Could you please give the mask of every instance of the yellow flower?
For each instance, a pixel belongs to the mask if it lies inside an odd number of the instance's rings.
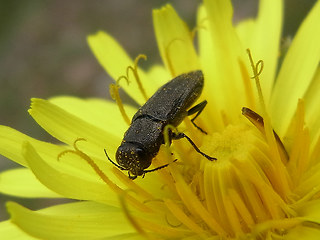
[[[29,112],[39,125],[64,144],[56,145],[36,140],[5,126],[0,126],[0,153],[25,167],[4,172],[0,176],[0,192],[21,197],[48,198],[69,198],[83,201],[60,205],[36,211],[32,211],[12,202],[6,204],[12,220],[0,223],[0,236],[9,239],[140,239],[144,238],[155,239],[318,239],[320,222],[320,71],[319,67],[320,51],[320,1],[318,1],[302,24],[284,57],[279,47],[281,35],[283,5],[281,0],[261,0],[257,19],[245,21],[234,27],[232,23],[232,7],[229,0],[205,0],[198,10],[197,27],[192,32],[169,5],[153,12],[155,32],[164,66],[156,65],[147,71],[137,68],[137,61],[132,61],[118,43],[103,31],[89,37],[89,44],[100,63],[115,80],[124,75],[129,65],[129,84],[122,80],[117,82],[141,105],[164,83],[179,74],[198,69],[203,71],[205,78],[205,86],[200,100],[208,100],[208,104],[196,122],[209,133],[204,134],[193,127],[188,118],[179,127],[179,131],[187,133],[206,154],[216,157],[218,161],[210,161],[199,154],[184,140],[174,141],[170,148],[163,146],[153,162],[153,168],[170,162],[168,167],[131,181],[126,173],[113,166],[104,155],[104,148],[112,156],[121,142],[123,134],[128,127],[124,116],[113,102],[97,99],[82,100],[72,97],[58,97],[47,100],[33,99]],[[137,110],[129,106],[123,106],[130,119]],[[198,36],[198,48],[193,47],[194,34]],[[279,55],[285,58],[279,67]],[[113,87],[113,94],[121,107],[119,100]],[[248,47],[253,56],[245,54]]]

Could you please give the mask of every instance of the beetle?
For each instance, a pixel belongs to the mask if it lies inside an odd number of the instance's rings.
[[[160,87],[150,99],[142,106],[141,106],[132,119],[131,124],[125,133],[122,141],[116,152],[116,163],[109,158],[106,149],[104,149],[106,155],[110,162],[121,170],[128,170],[129,179],[135,179],[138,175],[143,177],[146,173],[155,171],[168,166],[168,164],[149,170],[146,169],[151,165],[152,160],[158,153],[161,145],[164,144],[164,136],[163,131],[165,126],[169,124],[176,127],[181,123],[184,118],[190,115],[196,114],[191,120],[192,124],[202,132],[207,134],[193,122],[199,115],[207,104],[206,100],[191,108],[190,108],[200,95],[202,91],[204,83],[203,71],[197,70],[177,76],[177,77]],[[210,161],[217,159],[209,156],[202,152],[188,136],[182,132],[176,133],[169,131],[170,142],[174,139],[186,138],[197,152],[204,156]]]

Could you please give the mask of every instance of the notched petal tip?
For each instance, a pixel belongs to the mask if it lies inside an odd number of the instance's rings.
[[[159,50],[162,58],[167,68],[170,72],[172,76],[176,76],[182,73],[188,72],[191,70],[199,69],[198,57],[193,44],[192,34],[187,25],[179,16],[172,6],[168,3],[167,5],[159,9],[153,11],[153,22],[157,41]]]
[[[32,109],[33,109],[35,104],[37,104],[37,102],[42,100],[44,99],[38,98],[31,98],[30,101],[30,107],[28,111],[32,111]]]
[[[95,37],[99,37],[107,34],[103,31],[101,30],[99,30],[96,32],[88,35],[87,38],[88,43],[90,43],[90,41],[92,41]]]

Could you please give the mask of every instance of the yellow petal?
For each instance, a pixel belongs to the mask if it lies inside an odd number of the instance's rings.
[[[253,42],[252,40],[253,36],[252,37],[256,24],[256,20],[252,19],[247,19],[238,23],[236,27],[236,31],[244,47],[247,46],[247,47],[252,46]],[[255,53],[254,50],[253,53]]]
[[[88,171],[88,165],[83,161],[79,160],[77,156],[70,154],[60,162],[58,162],[57,158],[59,154],[67,149],[67,147],[62,145],[56,145],[36,140],[13,129],[5,126],[0,126],[0,153],[5,156],[14,161],[24,166],[28,167],[28,164],[24,157],[22,153],[23,146],[25,142],[29,142],[36,148],[39,155],[43,160],[52,165],[58,166],[63,169],[65,168],[75,174],[75,173],[80,174],[84,172]],[[104,165],[109,166],[105,162],[106,157],[104,153],[103,148],[99,148],[99,151],[92,155],[98,155],[99,159],[95,159],[97,162],[104,163]],[[86,149],[88,143],[84,141],[79,144],[82,148]],[[65,159],[69,159],[72,161],[65,161]],[[76,167],[78,171],[73,171]],[[88,147],[89,151],[92,148]],[[84,144],[82,147],[80,144]]]
[[[281,236],[283,240],[296,240],[300,239],[307,240],[318,240],[320,235],[320,230],[318,229],[311,228],[309,227],[299,226],[289,230],[288,234]]]
[[[37,140],[30,137],[14,129],[10,128],[6,126],[0,126],[0,154],[24,166],[28,166],[23,156],[21,151],[22,147],[22,144],[26,141],[30,142],[34,146],[38,149],[40,156],[46,159],[56,155],[60,152],[66,149],[63,147],[48,143]]]
[[[247,36],[250,40],[250,42],[243,46],[250,49],[256,61],[260,60],[260,59],[264,61],[264,65],[265,67],[261,76],[261,84],[263,91],[265,103],[269,101],[269,100],[277,68],[280,40],[282,27],[283,9],[283,4],[282,0],[260,0],[259,11],[258,16],[254,24],[254,28],[250,29],[250,32],[247,32]]]
[[[113,236],[114,237],[125,234],[134,234],[135,230],[133,228],[126,220],[121,209],[92,202],[80,202],[55,206],[50,208],[38,211],[31,211],[13,202],[6,203],[11,216],[11,221],[24,231],[33,236],[43,239],[74,239],[78,240],[85,239],[100,239]]]
[[[204,88],[202,96],[206,96],[206,99],[210,105],[210,107],[207,107],[205,111],[209,116],[203,120],[206,120],[207,132],[222,130],[224,126],[223,119],[220,117],[221,109],[217,107],[222,104],[223,98],[216,96],[222,89],[219,79],[215,77],[215,72],[210,70],[213,65],[209,62],[213,60],[211,55],[213,51],[213,43],[211,39],[211,35],[209,29],[207,14],[204,6],[201,6],[198,11],[197,17],[197,25],[200,27],[198,33],[199,51],[201,66],[204,72]],[[218,89],[212,87],[218,87],[218,85],[220,90],[216,90]],[[212,91],[208,91],[209,88]]]
[[[315,223],[319,225],[320,223],[320,201],[318,198],[317,200],[309,201],[304,204],[301,206],[296,210],[299,215],[300,216],[308,221]],[[319,229],[320,231],[320,228]]]
[[[238,119],[240,109],[246,104],[246,96],[241,71],[241,66],[246,62],[244,56],[244,48],[242,47],[232,23],[232,16],[233,12],[231,4],[229,0],[215,0],[217,1],[204,0],[204,10],[200,10],[198,21],[198,25],[203,28],[199,28],[199,48],[202,68],[204,69],[205,77],[205,86],[204,91],[205,95],[210,97],[209,103],[214,103],[215,105],[209,108],[214,108],[216,112],[211,115],[216,115],[211,119],[221,117],[221,112],[226,112],[228,119],[232,122]]]
[[[14,169],[5,171],[0,174],[0,193],[7,194],[13,196],[29,198],[61,198],[61,196],[50,190],[40,183],[32,173],[29,169],[18,168],[20,169]]]
[[[104,69],[108,72],[113,79],[116,80],[121,76],[126,75],[127,67],[134,65],[133,61],[115,39],[106,33],[100,31],[95,34],[89,36],[88,41],[89,45],[95,56]],[[129,85],[124,81],[119,81],[119,83],[124,90],[137,102],[141,105],[145,102],[145,100],[138,87],[137,83],[133,77],[130,73],[130,81]],[[139,76],[143,84],[143,86],[148,96],[151,96],[153,92],[157,89],[152,79],[148,79],[143,71],[139,67],[138,69]]]
[[[99,62],[105,69],[115,81],[120,76],[124,74],[127,67],[133,64],[132,60],[125,51],[115,39],[111,36],[104,32],[100,31],[95,34],[90,35],[88,38],[88,43],[95,56]]]
[[[54,167],[46,162],[39,156],[34,148],[28,143],[25,144],[24,155],[30,168],[39,181],[53,191],[68,198],[83,200],[93,200],[101,202],[106,202],[109,204],[113,204],[117,205],[118,203],[116,195],[111,191],[89,167],[87,169],[87,173],[70,169],[66,168],[63,157],[58,163],[58,160],[55,167]],[[78,158],[78,164],[81,165],[84,161]]]
[[[317,71],[311,84],[306,94],[305,95],[306,111],[305,116],[306,114],[306,123],[307,125],[310,129],[311,139],[314,141],[318,139],[316,139],[320,134],[320,96],[319,92],[320,86],[320,68],[318,67]]]
[[[79,118],[65,111],[59,107],[53,104],[48,101],[40,99],[32,99],[31,109],[28,111],[31,115],[40,126],[53,136],[61,141],[72,145],[76,139],[81,138],[85,138],[87,143],[87,151],[94,153],[100,153],[101,158],[103,154],[103,150],[106,146],[109,151],[114,151],[119,145],[121,140],[120,137],[121,133],[114,135],[103,130],[97,127],[90,123],[86,122]],[[105,127],[108,129],[108,126]]]
[[[161,56],[163,61],[173,77],[193,70],[199,69],[199,66],[195,49],[194,50],[192,35],[186,24],[181,19],[174,10],[171,5],[167,4],[166,6],[160,9],[153,11],[153,20],[156,37]]]
[[[1,240],[36,240],[36,238],[32,237],[29,235],[28,235],[20,229],[10,221],[2,221],[4,222],[0,222],[0,232]]]
[[[274,127],[277,133],[281,136],[286,132],[292,117],[295,111],[298,99],[303,97],[311,82],[319,64],[320,54],[320,30],[319,26],[320,18],[320,1],[317,2],[309,14],[300,27],[285,58],[280,70],[271,99],[271,115]]]
[[[116,136],[120,134],[120,135],[127,130],[128,126],[122,117],[120,112],[118,108],[114,102],[107,101],[99,99],[88,99],[84,100],[76,97],[65,96],[63,97],[56,97],[49,99],[49,102],[61,108],[67,112],[99,128],[104,130],[109,133]],[[125,107],[126,111],[130,118],[134,115],[137,109],[131,106],[127,105]]]
[[[154,65],[148,70],[147,74],[149,79],[153,79],[156,85],[160,87],[160,86],[164,85],[167,81],[171,79],[170,73],[165,69],[165,67],[158,65]]]
[[[314,240],[319,239],[320,234],[320,230],[319,226],[320,222],[320,200],[314,200],[312,201],[308,201],[306,202],[296,210],[299,217],[301,217],[305,222],[302,226],[298,226],[290,230],[284,239],[287,240],[303,239],[310,240]]]

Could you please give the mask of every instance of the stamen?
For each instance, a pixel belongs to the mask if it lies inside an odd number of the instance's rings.
[[[125,110],[121,99],[119,93],[119,89],[120,87],[118,83],[121,79],[125,79],[129,85],[129,81],[127,77],[125,76],[120,76],[117,81],[116,84],[110,84],[109,89],[110,94],[113,100],[115,100],[118,107],[123,118],[128,125],[130,125],[131,122]]]
[[[167,159],[167,163],[176,161],[174,159],[170,149],[171,141],[169,134],[169,132],[176,133],[177,133],[177,129],[173,126],[169,124],[165,126],[163,131],[164,139],[164,147],[165,151],[164,152],[164,157],[158,156],[160,157],[156,159]],[[173,164],[169,164],[168,169],[170,170],[171,174],[171,175],[168,173],[170,172],[164,171],[160,171],[159,174],[161,174],[164,180],[168,185],[171,189],[172,180],[173,182],[172,174],[175,174],[176,170],[177,171],[175,167],[170,165],[172,165]]]
[[[203,24],[204,22],[209,20],[207,17],[202,19],[201,19],[200,23],[195,26],[192,30],[191,33],[191,38],[194,39],[195,37],[196,32],[197,32],[202,29],[205,29],[203,30],[207,29],[205,25]]]
[[[207,224],[210,229],[218,234],[223,236],[225,237],[228,235],[225,231],[215,219],[207,210],[202,204],[195,194],[194,194],[184,180],[180,173],[176,173],[173,177],[175,181],[176,190],[182,200],[189,211],[196,216],[198,216]]]
[[[127,175],[126,175],[121,171],[117,168],[113,168],[112,170],[113,172],[120,181],[124,183],[127,187],[137,193],[138,196],[140,196],[145,199],[154,199],[154,198],[150,193],[146,191],[133,181],[129,179]]]
[[[297,168],[298,170],[298,175],[296,179],[299,179],[307,169],[309,165],[309,159],[310,139],[309,129],[307,128],[306,127],[303,131],[301,139],[302,143],[300,146],[301,150]]]
[[[232,202],[237,211],[249,229],[250,228],[255,224],[254,220],[251,215],[249,210],[244,202],[237,192],[233,189],[231,189],[228,191],[228,195],[229,195]]]
[[[76,155],[87,162],[96,173],[103,181],[105,183],[109,186],[111,190],[113,190],[116,194],[120,195],[123,194],[124,190],[122,189],[110,180],[105,174],[89,156],[80,150],[77,146],[77,142],[82,141],[86,141],[86,139],[82,138],[77,138],[74,142],[73,144],[74,150],[66,150],[62,152],[57,156],[58,160],[65,154],[67,153],[71,153]],[[132,204],[132,206],[144,212],[152,212],[152,209],[149,208],[130,195],[126,195],[127,200]]]
[[[183,210],[170,199],[164,199],[164,202],[166,206],[177,219],[192,231],[193,231],[198,234],[202,234],[204,233],[204,229],[203,229],[189,217],[187,216]]]
[[[161,224],[162,225],[140,218],[136,217],[136,219],[139,223],[139,225],[143,226],[144,229],[147,230],[153,234],[151,235],[149,234],[147,235],[148,239],[158,240],[165,239],[182,239],[183,236],[186,232],[190,234],[190,232],[182,228],[174,228],[165,226]],[[156,237],[156,235],[162,236],[166,237],[164,238]],[[151,218],[151,219],[155,216],[150,216]]]
[[[238,215],[236,211],[235,207],[231,201],[229,196],[225,196],[223,200],[224,206],[225,204],[226,215],[227,215],[230,222],[231,228],[233,229],[233,233],[234,231],[236,237],[243,234],[241,223],[238,218]]]
[[[156,172],[159,176],[161,179],[162,186],[161,187],[162,190],[167,189],[164,191],[170,192],[170,194],[175,195],[176,195],[175,186],[171,183],[174,181],[172,175],[172,170],[170,170],[170,167],[175,169],[178,167],[176,166],[169,166],[173,164],[169,164],[166,171],[158,171]],[[169,153],[167,153],[167,150],[165,146],[162,146],[157,156],[153,161],[152,165],[156,167],[161,165],[165,163],[172,162],[174,161],[173,154],[172,154],[169,149]],[[174,164],[174,165],[178,165],[179,163],[178,164]]]
[[[224,236],[228,235],[215,219],[207,210],[202,204],[199,200],[197,196],[192,192],[190,188],[186,183],[181,174],[174,166],[169,165],[168,167],[174,180],[176,190],[181,199],[185,204],[185,205],[191,213],[197,216],[200,216],[205,223],[215,232]],[[170,144],[169,131],[177,132],[175,127],[171,126],[172,125],[167,125],[164,129],[164,140],[167,151],[166,151],[169,158],[171,156],[170,151]]]
[[[220,114],[221,112],[221,116],[224,126],[225,127],[226,127],[230,124],[230,120],[229,120],[228,116],[224,110],[221,110]]]
[[[185,232],[185,228],[179,229],[178,229],[171,227],[166,227],[162,225],[157,224],[153,222],[148,221],[142,218],[135,216],[132,215],[128,207],[126,200],[127,196],[125,195],[120,195],[120,202],[121,206],[124,211],[125,215],[134,228],[138,231],[137,232],[147,239],[157,240],[161,240],[154,234],[158,234],[162,236],[173,237],[181,237],[181,234],[178,232]],[[154,217],[152,214],[151,219]],[[124,194],[128,194],[125,191]],[[160,200],[159,201],[163,202],[164,201]],[[149,234],[149,233],[149,232],[153,234]]]
[[[141,93],[147,102],[148,98],[147,95],[142,85],[138,72],[138,63],[140,59],[144,59],[145,60],[147,59],[146,55],[140,54],[135,58],[134,62],[134,66],[128,66],[126,71],[126,75],[121,76],[117,79],[116,84],[110,84],[109,91],[111,96],[113,100],[115,100],[117,104],[121,114],[126,123],[130,126],[131,122],[128,116],[125,111],[122,101],[119,94],[119,87],[120,89],[119,81],[124,78],[127,82],[128,85],[129,83],[129,71],[131,70],[136,80],[139,89]]]
[[[260,104],[262,111],[262,116],[264,120],[264,127],[266,139],[270,149],[270,158],[272,159],[276,169],[277,169],[283,173],[278,175],[278,182],[277,186],[279,186],[281,190],[280,193],[283,198],[287,197],[291,191],[289,185],[289,175],[286,168],[283,163],[281,159],[281,155],[279,151],[273,129],[272,130],[271,122],[267,113],[261,88],[259,76],[261,75],[263,68],[263,61],[259,60],[255,65],[251,53],[248,48],[247,51],[250,61],[254,75],[253,77],[255,80],[259,98]]]
[[[176,41],[180,41],[184,42],[184,40],[183,39],[175,38],[177,39],[172,39],[168,44],[165,49],[165,60],[166,58],[168,62],[168,66],[170,73],[171,71],[171,76],[175,77],[176,75],[170,56],[170,51],[169,51],[172,46],[172,44]]]
[[[273,144],[274,138],[276,142],[276,146],[270,146],[267,135],[266,134],[266,130],[263,118],[258,114],[251,110],[247,108],[242,108],[242,114],[249,119],[266,138],[269,145],[271,155],[270,159],[273,159],[272,163],[273,169],[277,169],[278,172],[280,167],[283,174],[276,174],[278,175],[273,174],[275,182],[272,183],[280,188],[276,190],[280,190],[282,196],[288,196],[289,188],[289,181],[291,184],[291,180],[287,168],[283,165],[288,162],[289,157],[283,144],[279,137],[274,130],[272,130],[273,136],[271,139]],[[269,138],[270,140],[270,135]]]
[[[242,114],[259,130],[264,136],[265,134],[264,121],[262,117],[258,114],[250,109],[245,107],[242,108]],[[273,132],[275,139],[276,139],[278,148],[281,155],[280,155],[282,160],[284,164],[288,162],[289,156],[280,138],[277,133],[273,130]]]
[[[149,237],[140,225],[134,218],[130,213],[128,207],[126,203],[125,198],[127,194],[126,191],[122,191],[124,192],[120,195],[119,196],[120,203],[123,210],[125,214],[125,215],[131,224],[137,231],[140,234],[144,237],[150,239]]]
[[[179,224],[175,224],[171,223],[170,222],[166,213],[165,218],[166,222],[170,227],[174,228],[178,228],[182,226],[184,224],[180,222]]]
[[[247,52],[250,60],[251,66],[254,74],[253,78],[252,76],[251,78],[255,79],[256,86],[258,93],[259,98],[261,107],[262,107],[264,114],[266,111],[263,95],[259,77],[262,72],[264,64],[262,60],[259,60],[255,65],[250,51],[250,49],[247,49]]]
[[[283,230],[292,228],[302,223],[303,223],[303,219],[299,218],[287,218],[283,219],[278,219],[274,220],[266,221],[260,224],[257,224],[253,230],[252,231],[252,239],[254,239],[263,233],[270,230],[271,229],[283,229]]]
[[[304,101],[301,99],[299,99],[297,109],[294,120],[294,130],[293,137],[294,141],[292,144],[290,155],[289,166],[288,166],[294,174],[293,182],[298,183],[302,175],[307,169],[310,163],[309,153],[310,149],[310,137],[308,128],[304,126],[305,112]]]
[[[197,142],[201,141],[202,137],[199,133],[199,130],[195,127],[194,126],[191,121],[190,118],[185,118],[183,121],[183,122],[185,125],[185,129],[188,129],[188,133],[189,131],[191,135],[193,140],[196,142]]]
[[[245,66],[244,62],[240,59],[238,59],[238,61],[240,68],[241,73],[244,87],[245,91],[246,101],[247,102],[249,107],[255,109],[256,107],[255,98],[254,100],[254,95],[251,82],[250,81],[250,77],[246,67]]]
[[[147,56],[143,54],[139,54],[135,59],[134,62],[134,66],[128,66],[127,71],[127,78],[129,75],[129,70],[131,70],[134,75],[136,81],[138,85],[139,89],[146,101],[148,100],[148,97],[142,84],[140,78],[138,74],[138,63],[140,59],[142,59],[147,60]]]
[[[123,194],[128,194],[124,191],[122,195],[119,196],[121,206],[124,211],[126,217],[134,228],[136,229],[138,233],[142,235],[144,238],[152,240],[160,240],[160,238],[156,237],[154,233],[157,233],[164,236],[172,237],[176,237],[180,235],[178,231],[176,229],[165,227],[162,226],[149,221],[147,221],[138,217],[135,217],[131,214],[127,204],[126,200],[130,195],[127,196]],[[150,230],[151,233],[152,231],[152,235],[146,232],[145,230]]]
[[[320,186],[316,186],[312,188],[311,191],[307,192],[303,197],[296,201],[292,200],[295,202],[289,206],[293,207],[291,208],[297,209],[301,207],[301,205],[302,205],[311,200],[314,196],[320,192]]]
[[[255,203],[261,202],[263,206],[263,211],[267,211],[270,216],[275,219],[283,218],[281,217],[286,216],[294,216],[295,212],[290,209],[286,203],[281,197],[281,196],[276,190],[274,186],[278,183],[273,181],[277,181],[279,180],[275,177],[269,180],[273,182],[268,181],[265,175],[258,166],[254,166],[257,164],[254,158],[249,161],[252,164],[248,164],[242,161],[236,160],[233,161],[235,165],[235,169],[239,176],[239,179],[246,179],[255,187],[254,191],[260,193],[255,197],[251,197],[247,199],[251,199],[249,200],[255,199]],[[257,208],[253,208],[255,213]],[[257,220],[262,220],[266,220],[265,218]],[[258,155],[257,161],[260,157]],[[255,216],[259,216],[256,213]],[[244,174],[249,173],[251,174]]]
[[[313,147],[310,157],[310,164],[313,165],[320,157],[320,134],[316,142]]]
[[[245,179],[241,170],[239,171],[235,171],[236,173],[237,179],[241,180],[240,181],[239,184],[240,188],[243,192],[243,196],[245,196],[244,200],[247,201],[246,206],[248,206],[251,212],[251,215],[255,222],[261,222],[267,219],[268,218],[265,207],[261,204],[260,196],[258,195],[256,187],[250,182]],[[249,173],[249,171],[245,170],[247,171],[243,173]]]

